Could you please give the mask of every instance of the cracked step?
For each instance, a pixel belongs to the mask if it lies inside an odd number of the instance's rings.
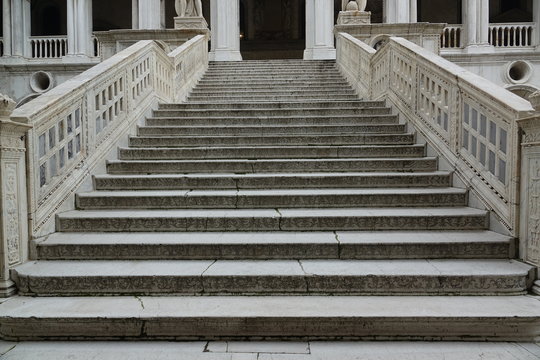
[[[112,174],[160,174],[171,173],[175,174],[188,173],[266,173],[270,172],[274,173],[295,171],[296,172],[342,172],[346,171],[365,172],[389,171],[398,172],[414,172],[418,171],[431,172],[437,170],[437,162],[436,158],[425,157],[427,158],[409,158],[389,159],[383,158],[367,159],[363,158],[331,159],[264,159],[260,160],[238,159],[210,160],[194,160],[126,161],[115,160],[107,162],[107,173]]]
[[[196,297],[62,297],[45,298],[13,297],[0,305],[0,333],[4,339],[17,341],[28,340],[111,339],[174,340],[287,339],[299,339],[340,340],[344,339],[397,340],[536,341],[540,335],[540,310],[538,298],[530,296],[496,297],[463,296],[459,297],[435,296],[312,296],[260,296],[248,297],[228,296]]]
[[[227,103],[222,103],[226,108],[221,109],[218,104],[199,104],[199,108],[171,110],[154,110],[154,117],[181,117],[185,118],[194,117],[204,117],[208,116],[212,117],[219,116],[233,117],[244,116],[256,116],[262,113],[266,115],[279,116],[317,115],[366,115],[370,114],[381,115],[387,115],[391,114],[391,109],[385,108],[335,107],[337,108],[327,107],[321,107],[317,108],[313,107],[306,108],[298,107],[280,108],[278,107],[274,108],[258,107],[262,104],[252,103],[247,103],[245,108],[233,108]],[[250,108],[247,105],[258,105]]]
[[[170,233],[55,233],[36,241],[37,257],[42,260],[204,260],[318,259],[355,259],[359,260],[422,259],[509,259],[515,256],[515,242],[512,238],[488,231],[419,231],[415,232],[395,231],[387,231],[367,232],[292,232]]]
[[[512,260],[294,260],[268,260],[264,261],[250,260],[132,261],[34,261],[15,267],[12,273],[21,295],[49,296],[54,294],[67,296],[110,295],[115,294],[124,295],[183,294],[187,295],[206,294],[218,295],[233,294],[257,295],[270,294],[303,294],[394,295],[402,294],[419,295],[471,295],[524,294],[530,281],[529,276],[534,267]]]
[[[237,174],[206,174],[168,175],[94,175],[94,185],[96,190],[176,190],[207,189],[211,190],[220,189],[260,189],[325,188],[354,188],[415,187],[451,187],[451,172],[413,173],[351,173],[299,173]]]
[[[191,209],[187,210],[78,210],[58,214],[56,218],[56,231],[67,232],[150,232],[231,231],[324,231],[393,230],[485,230],[488,226],[488,215],[486,211],[466,207],[436,208],[418,208],[319,209],[274,209],[210,210]]]
[[[238,209],[263,208],[323,208],[398,207],[419,207],[426,206],[431,207],[440,206],[444,207],[465,206],[467,202],[467,191],[463,189],[451,188],[428,189],[322,189],[240,190],[236,191],[230,190],[166,191],[102,191],[76,194],[76,208],[82,210],[117,209]]]

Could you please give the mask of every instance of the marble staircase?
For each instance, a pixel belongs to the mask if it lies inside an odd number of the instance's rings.
[[[213,63],[185,104],[162,104],[129,141],[129,146],[118,148],[118,159],[107,163],[107,174],[94,176],[94,191],[76,194],[76,210],[57,214],[57,232],[35,242],[35,260],[18,267],[13,273],[20,295],[2,304],[0,330],[2,337],[13,340],[46,339],[206,339],[387,339],[535,341],[540,334],[540,300],[528,295],[534,268],[517,260],[515,239],[489,231],[489,212],[469,206],[468,191],[453,186],[452,172],[439,170],[437,157],[426,156],[426,149],[384,102],[360,100],[331,61],[286,61]]]

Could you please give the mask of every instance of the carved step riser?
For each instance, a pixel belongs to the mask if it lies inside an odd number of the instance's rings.
[[[279,195],[273,196],[241,195],[243,196],[225,195],[199,196],[195,195],[161,196],[149,196],[141,195],[134,197],[113,196],[101,197],[95,197],[83,195],[78,195],[76,199],[77,209],[93,210],[106,209],[243,209],[262,208],[267,209],[284,208],[358,208],[381,207],[438,207],[466,206],[467,197],[466,193],[445,194],[441,193],[423,194],[398,194],[392,193],[382,195],[374,195],[370,194],[362,195],[351,194],[337,195]]]
[[[233,162],[223,161],[177,162],[173,161],[155,162],[116,162],[107,164],[108,174],[147,174],[156,173],[171,174],[194,173],[242,173],[246,174],[257,173],[320,172],[392,172],[435,171],[437,167],[436,159],[416,159],[414,160],[359,160],[297,161],[241,161]]]
[[[289,95],[275,96],[269,95],[253,96],[249,95],[205,96],[207,95],[199,96],[189,96],[187,101],[210,104],[228,102],[226,103],[235,102],[248,102],[257,103],[273,101],[276,102],[282,102],[297,101],[310,102],[325,101],[330,97],[335,100],[341,101],[357,100],[357,95],[325,94],[320,95],[316,94],[314,95]]]
[[[423,157],[426,149],[422,146],[401,147],[397,146],[387,148],[383,147],[349,148],[272,148],[268,147],[256,148],[214,148],[192,149],[119,149],[119,160],[171,160],[194,159],[266,159],[321,158],[378,158]]]
[[[304,177],[299,175],[282,177],[278,176],[258,177],[253,178],[247,177],[198,177],[194,176],[186,177],[169,177],[165,176],[155,177],[142,176],[138,177],[95,177],[94,182],[96,190],[163,190],[218,189],[294,189],[317,188],[380,188],[391,187],[396,188],[447,187],[451,185],[452,180],[450,175],[414,174],[385,174],[380,176],[372,175],[365,177],[354,175],[332,176],[314,176]]]
[[[264,116],[301,116],[312,115],[323,116],[356,115],[391,115],[390,109],[378,109],[336,108],[304,109],[300,108],[296,109],[282,109],[276,108],[269,111],[265,110],[263,105],[254,103],[254,107],[250,109],[237,110],[227,109],[216,109],[214,110],[208,109],[174,110],[156,110],[153,116],[172,117],[181,117],[185,118],[196,117],[231,117],[256,116],[264,112]],[[256,106],[262,107],[258,110]],[[212,106],[210,103],[208,106]]]
[[[320,134],[329,135],[336,134],[396,134],[405,133],[406,125],[356,125],[334,126],[324,125],[326,126],[312,126],[308,127],[302,126],[291,126],[287,127],[277,126],[255,126],[251,127],[247,126],[233,127],[196,127],[192,126],[188,127],[149,127],[147,126],[138,128],[138,136],[173,136],[177,135],[182,136],[192,135],[199,136],[209,136],[213,135],[226,136],[258,136],[282,134],[287,135]]]
[[[262,116],[260,115],[271,116],[272,110],[299,110],[304,111],[317,109],[334,110],[338,112],[343,109],[353,109],[357,111],[366,111],[368,115],[376,115],[381,111],[383,116],[390,114],[391,109],[379,102],[365,102],[357,99],[342,101],[339,100],[329,101],[327,97],[324,101],[309,102],[305,101],[299,102],[298,101],[278,103],[268,102],[263,102],[259,104],[245,103],[239,101],[227,104],[217,104],[214,106],[204,103],[196,103],[194,102],[182,104],[160,104],[159,109],[155,112],[168,111],[196,110],[200,109],[209,110],[216,110],[220,109],[225,110],[260,110],[255,116]],[[332,117],[340,114],[331,114]],[[226,117],[223,115],[217,115],[220,117]],[[299,114],[301,117],[306,115]],[[261,114],[262,111],[266,114]]]
[[[155,244],[114,244],[110,245],[94,244],[83,245],[79,244],[68,244],[45,246],[38,246],[37,250],[38,258],[42,260],[215,260],[256,260],[279,259],[287,260],[302,259],[380,260],[419,259],[506,259],[510,257],[510,245],[503,243],[448,243],[392,244],[344,244],[337,246],[333,244],[217,244],[189,244],[181,245],[159,244],[159,235],[156,235]]]
[[[322,117],[267,117],[221,118],[189,118],[191,119],[157,117],[147,118],[146,123],[149,126],[295,126],[317,126],[330,125],[339,126],[362,125],[394,125],[398,123],[398,117],[392,115],[388,116],[384,115],[378,116]]]
[[[300,218],[259,217],[233,218],[218,217],[166,218],[153,218],[150,212],[146,218],[117,218],[113,217],[99,218],[70,218],[59,216],[57,220],[57,230],[64,232],[149,232],[218,231],[222,232],[233,231],[339,231],[388,230],[483,230],[487,228],[488,216],[422,216],[404,217],[394,216],[360,217],[349,216],[337,217],[326,217],[308,216]]]
[[[280,294],[301,295],[324,295],[328,294],[345,295],[397,295],[401,294],[412,295],[514,295],[526,293],[528,280],[523,276],[469,276],[449,275],[419,276],[415,275],[405,276],[380,276],[376,275],[362,276],[263,276],[189,276],[95,276],[58,277],[31,277],[16,278],[20,296],[85,296],[108,295],[170,295],[174,294],[191,295],[223,295],[227,294],[242,295],[276,295]]]

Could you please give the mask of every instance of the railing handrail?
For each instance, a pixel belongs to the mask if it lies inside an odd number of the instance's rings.
[[[516,26],[535,26],[535,23],[533,22],[509,22],[507,23],[490,23],[489,26],[492,27],[497,27]]]
[[[500,104],[513,110],[518,115],[524,115],[534,110],[531,105],[530,102],[507,90],[482,77],[467,70],[458,65],[432,53],[421,47],[403,38],[397,37],[391,37],[390,40],[395,42],[419,55],[423,60],[431,63],[439,67],[439,71],[444,72],[458,79],[458,87],[461,82],[477,88],[480,93],[496,101]]]
[[[67,35],[58,35],[56,36],[29,36],[28,39],[31,40],[52,40],[50,39],[59,40],[68,40]]]

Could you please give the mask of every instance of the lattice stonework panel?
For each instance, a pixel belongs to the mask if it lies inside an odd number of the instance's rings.
[[[426,72],[420,70],[419,91],[419,100],[418,113],[426,123],[427,123],[444,138],[446,143],[449,144],[449,117],[450,95],[450,85]]]
[[[133,88],[132,86],[132,98],[135,102],[139,100],[146,95],[151,91],[151,73],[150,69],[151,61],[150,55],[148,55],[137,63],[131,70]]]
[[[507,155],[508,151],[508,130],[506,126],[503,122],[490,117],[465,101],[463,108],[462,150],[464,151],[467,158],[478,171],[485,174],[486,170],[490,176],[505,187],[507,183],[508,179]]]
[[[39,169],[39,181],[40,187],[44,187],[55,177],[63,173],[72,162],[77,161],[83,149],[81,109],[80,106],[67,114],[61,117],[53,125],[39,135],[38,139]]]
[[[120,76],[96,93],[95,98],[95,112],[96,116],[95,121],[95,132],[97,136],[112,123],[122,115],[124,114],[126,110],[124,86],[124,78]]]

